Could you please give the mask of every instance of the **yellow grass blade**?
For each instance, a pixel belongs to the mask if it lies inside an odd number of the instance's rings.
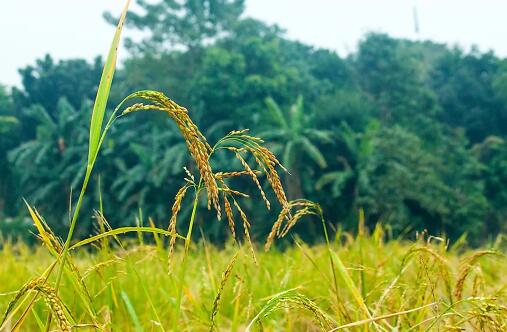
[[[91,243],[109,236],[114,236],[119,234],[123,234],[131,232],[144,232],[156,234],[160,234],[172,237],[176,237],[184,240],[186,238],[178,234],[167,231],[163,229],[147,227],[139,227],[131,226],[129,227],[123,227],[111,230],[91,237],[78,242],[70,247],[69,250],[72,250],[84,245]]]
[[[403,315],[421,310],[428,307],[438,304],[435,302],[416,308],[407,310],[375,317],[368,319],[355,322],[344,325],[342,325],[331,330],[328,332],[332,332],[362,325],[378,321]]]

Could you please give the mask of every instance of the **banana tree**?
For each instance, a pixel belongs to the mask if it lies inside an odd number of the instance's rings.
[[[259,136],[274,142],[273,151],[282,156],[282,162],[288,170],[287,183],[287,191],[290,199],[294,199],[303,197],[302,180],[303,175],[312,171],[315,166],[322,169],[327,168],[327,162],[320,148],[321,144],[332,143],[332,133],[328,131],[322,130],[315,126],[313,116],[305,110],[303,96],[298,96],[297,100],[289,109],[285,111],[271,98],[265,99],[267,118],[267,123],[268,129]]]
[[[86,155],[87,130],[83,124],[90,113],[90,105],[85,105],[81,111],[75,110],[64,98],[58,102],[55,119],[41,106],[37,105],[23,111],[37,123],[35,139],[23,143],[9,152],[8,157],[12,168],[19,173],[20,189],[22,195],[31,201],[35,202],[49,214],[64,210],[61,206],[62,202],[67,202],[70,194],[70,188],[76,188],[84,171],[83,165]],[[55,215],[50,220],[61,220],[63,215]]]

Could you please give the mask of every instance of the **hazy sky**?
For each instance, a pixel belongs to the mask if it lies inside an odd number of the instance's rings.
[[[507,1],[503,0],[302,0],[247,0],[247,15],[277,24],[286,29],[289,37],[321,47],[333,49],[344,55],[354,50],[359,39],[368,31],[382,31],[397,37],[427,39],[454,44],[467,48],[474,44],[484,51],[491,49],[500,56],[507,56]],[[97,55],[105,55],[115,29],[103,21],[102,14],[106,9],[118,14],[123,6],[124,0],[1,0],[0,13],[0,84],[19,85],[20,81],[17,69],[32,63],[37,58],[49,53],[58,59],[79,57],[90,59]],[[417,6],[420,31],[419,35],[415,35],[413,8]],[[120,60],[127,54],[120,52]]]

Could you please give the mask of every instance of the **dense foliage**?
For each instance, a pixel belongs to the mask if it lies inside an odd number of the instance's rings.
[[[249,127],[253,133],[267,139],[290,173],[285,180],[289,198],[306,197],[322,204],[327,219],[346,228],[354,224],[360,207],[364,209],[367,223],[371,225],[380,222],[391,225],[393,232],[401,235],[426,228],[433,234],[446,233],[454,239],[465,232],[476,242],[506,228],[507,207],[507,61],[491,53],[469,52],[430,42],[401,40],[374,33],[365,36],[355,52],[344,58],[329,50],[319,49],[287,39],[280,28],[243,16],[243,1],[163,1],[157,4],[140,2],[144,11],[130,15],[131,28],[149,32],[143,41],[126,43],[131,53],[113,83],[111,109],[126,95],[139,89],[161,90],[186,108],[212,143],[232,129]],[[21,71],[22,89],[0,87],[0,220],[0,232],[17,228],[26,214],[22,197],[36,205],[56,232],[67,226],[69,197],[76,198],[72,190],[79,187],[85,167],[91,102],[97,88],[102,61],[66,60],[55,62],[49,55]],[[106,212],[112,212],[109,221],[115,225],[133,224],[138,213],[150,216],[159,224],[166,224],[174,196],[185,175],[183,167],[190,165],[184,142],[167,119],[157,114],[145,114],[139,117],[119,119],[105,143],[85,204],[88,217],[99,204],[99,191]],[[205,232],[216,241],[224,239],[223,227],[199,220]],[[317,236],[312,223],[298,226],[307,240]],[[250,214],[261,221],[273,217],[249,205]],[[253,234],[267,233],[270,223],[255,223]],[[78,232],[83,235],[91,232],[91,223],[82,222]]]

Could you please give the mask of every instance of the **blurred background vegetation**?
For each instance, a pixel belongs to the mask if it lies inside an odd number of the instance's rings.
[[[499,232],[506,231],[507,199],[507,60],[472,49],[468,52],[428,41],[409,41],[375,33],[365,34],[356,52],[344,58],[329,50],[317,48],[287,39],[282,29],[242,15],[245,4],[240,0],[140,3],[143,12],[128,14],[128,28],[143,31],[146,37],[140,41],[126,40],[129,56],[115,78],[111,94],[111,111],[127,94],[140,89],[160,90],[189,109],[190,115],[212,143],[231,130],[250,127],[252,134],[265,138],[290,172],[284,180],[290,198],[304,197],[320,203],[328,220],[338,227],[354,229],[359,209],[364,209],[368,226],[379,222],[389,225],[395,236],[404,236],[423,229],[455,239],[465,233],[471,243],[480,244]],[[60,235],[68,226],[69,197],[75,197],[85,170],[90,114],[103,63],[100,57],[92,63],[79,59],[55,61],[49,55],[18,71],[23,78],[21,88],[0,87],[0,232],[15,237],[29,229],[23,197],[38,208],[50,226]],[[113,226],[132,225],[140,215],[153,218],[158,225],[167,224],[174,195],[185,177],[183,166],[192,167],[184,142],[169,119],[155,113],[120,119],[112,129],[99,158],[78,232],[81,237],[93,232],[92,211],[99,206],[99,177],[106,216]],[[277,211],[264,212],[253,201],[246,211],[253,221],[254,239],[268,232]],[[210,213],[201,213],[199,222],[206,235],[215,242],[223,241],[226,234]],[[298,226],[299,234],[307,241],[320,237],[319,225],[309,221]],[[214,168],[230,167],[230,160],[221,160]],[[116,24],[116,18],[106,14],[106,20]],[[238,182],[237,186],[249,192],[245,183]]]

